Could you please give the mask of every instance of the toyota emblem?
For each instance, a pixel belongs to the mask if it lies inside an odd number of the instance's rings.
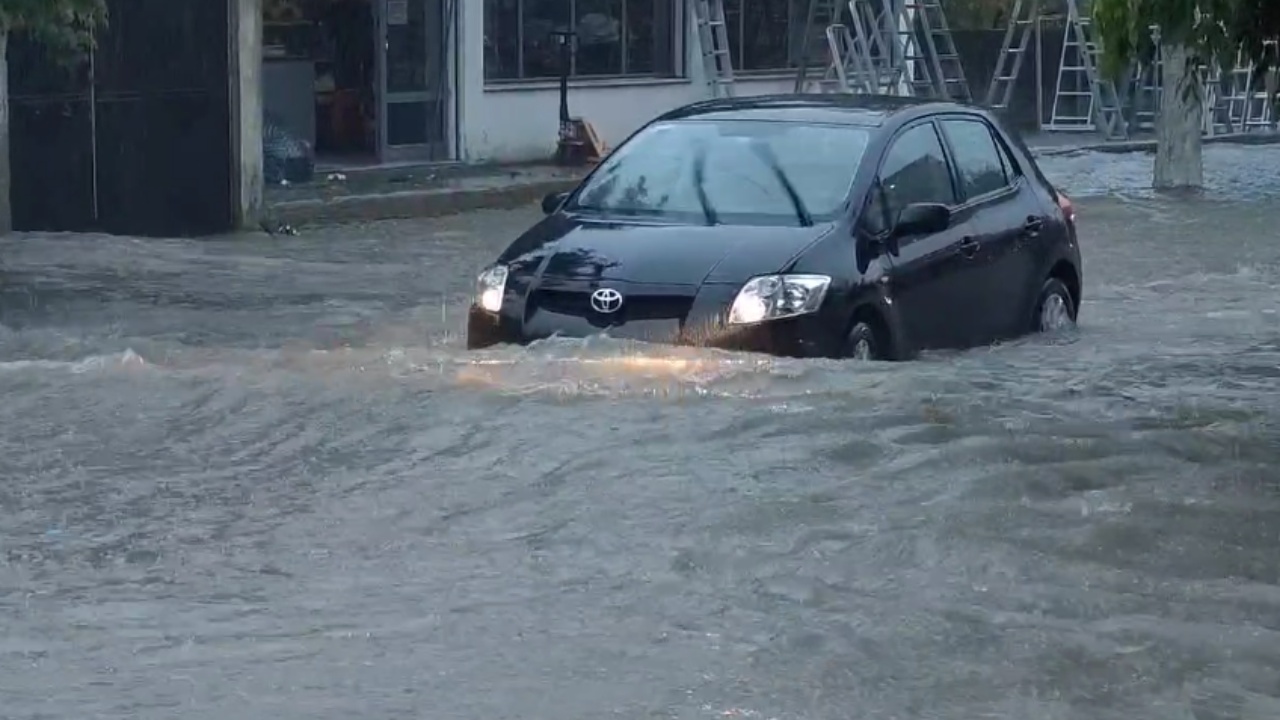
[[[603,314],[609,314],[617,312],[621,308],[623,301],[623,297],[619,291],[611,288],[602,288],[595,291],[590,297],[590,303],[592,308],[596,311]]]

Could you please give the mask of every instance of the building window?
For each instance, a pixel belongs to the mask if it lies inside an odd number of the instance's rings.
[[[490,81],[557,78],[560,72],[559,48],[554,32],[569,29],[576,34],[574,51],[571,56],[570,75],[574,77],[675,77],[678,73],[675,38],[683,26],[677,7],[684,5],[683,0],[484,0],[485,26],[485,78]]]
[[[729,33],[729,42],[735,69],[747,71],[761,71],[793,68],[798,66],[801,47],[801,39],[808,9],[808,0],[723,0]],[[808,63],[812,67],[822,64],[824,56],[812,51]],[[826,31],[823,27],[814,36]]]

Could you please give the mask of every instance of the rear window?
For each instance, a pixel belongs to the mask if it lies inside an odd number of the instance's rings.
[[[596,170],[570,203],[568,210],[612,216],[654,217],[692,223],[755,224],[803,224],[805,220],[824,222],[835,218],[843,208],[868,141],[867,130],[859,127],[756,120],[686,120],[652,124],[620,147]]]

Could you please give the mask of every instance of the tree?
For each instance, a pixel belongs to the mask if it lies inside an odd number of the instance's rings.
[[[1258,73],[1265,73],[1274,61],[1263,44],[1269,39],[1280,38],[1280,3],[1275,0],[1093,0],[1093,13],[1102,52],[1103,72],[1118,80],[1132,61],[1152,45],[1150,28],[1156,25],[1163,63],[1162,98],[1157,123],[1157,149],[1153,183],[1158,189],[1199,188],[1203,181],[1202,149],[1203,94],[1199,78],[1199,67],[1216,63],[1228,68],[1234,65],[1238,54],[1255,63]]]
[[[94,44],[94,32],[106,22],[107,14],[105,0],[0,0],[0,235],[12,229],[12,212],[10,200],[11,181],[9,155],[9,92],[7,56],[8,42],[11,35],[22,34],[39,43],[47,49],[51,58],[67,61],[78,59]]]

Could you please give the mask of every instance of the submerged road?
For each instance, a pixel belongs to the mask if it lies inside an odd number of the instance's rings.
[[[1211,198],[1174,202],[1147,197],[1124,179],[1141,155],[1046,160],[1046,171],[1079,197],[1088,294],[1079,332],[892,365],[801,361],[601,342],[465,353],[457,337],[474,272],[537,215],[533,210],[311,231],[298,238],[161,241],[79,236],[23,236],[0,241],[0,718],[176,720],[743,718],[763,719],[1272,720],[1280,716],[1280,234],[1264,188],[1280,193],[1276,150],[1210,147]]]

